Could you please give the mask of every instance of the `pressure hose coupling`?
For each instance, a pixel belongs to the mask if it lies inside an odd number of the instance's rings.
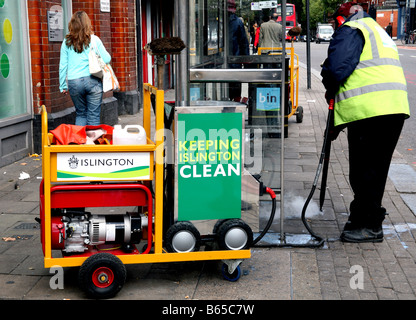
[[[274,199],[276,198],[276,195],[272,189],[268,187],[266,187],[265,190],[270,196],[273,200]]]
[[[259,178],[258,176],[254,176],[257,180],[259,183],[259,195],[262,196],[266,193],[267,193],[272,197],[270,198],[275,199],[276,197],[276,196],[273,190],[269,187],[264,186],[263,182],[259,180]]]

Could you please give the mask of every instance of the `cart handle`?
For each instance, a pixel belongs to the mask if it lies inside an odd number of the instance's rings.
[[[42,152],[43,154],[43,149],[47,141],[48,125],[48,120],[46,107],[47,106],[43,105],[41,107],[41,132]]]

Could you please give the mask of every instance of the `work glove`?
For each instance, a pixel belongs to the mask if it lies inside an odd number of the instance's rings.
[[[335,95],[332,93],[328,91],[325,92],[325,97],[326,101],[328,104],[329,106],[330,100],[335,99]]]
[[[340,132],[345,127],[343,126],[334,126],[334,110],[332,110],[331,114],[328,120],[329,121],[328,132],[328,139],[330,139],[332,141],[336,140]],[[330,101],[335,99],[334,94],[332,94],[328,91],[326,91],[325,96],[325,98],[328,104],[330,104]]]
[[[330,124],[328,128],[328,139],[330,139],[332,141],[336,140],[340,132],[344,130],[347,126],[346,124],[335,126],[334,125],[334,112],[332,112],[329,120],[330,122]]]

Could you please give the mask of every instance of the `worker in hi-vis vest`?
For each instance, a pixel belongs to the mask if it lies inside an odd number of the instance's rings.
[[[326,92],[327,101],[334,99],[333,121],[330,132],[332,140],[336,139],[340,131],[346,128],[349,150],[349,179],[354,198],[350,205],[350,213],[341,235],[341,240],[347,242],[383,242],[382,224],[387,210],[381,205],[391,159],[406,118],[410,117],[406,81],[399,59],[397,48],[390,37],[376,21],[363,11],[362,7],[353,2],[348,2],[341,5],[333,16],[336,29],[328,49],[328,56],[323,65],[321,73]]]

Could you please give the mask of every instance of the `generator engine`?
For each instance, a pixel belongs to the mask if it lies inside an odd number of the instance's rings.
[[[52,233],[51,237],[52,249],[58,249],[68,253],[75,253],[87,251],[88,246],[107,244],[116,244],[123,245],[128,248],[131,244],[135,244],[139,243],[142,237],[142,229],[148,227],[148,218],[145,214],[132,213],[108,215],[98,215],[85,212],[72,212],[65,209],[58,209],[62,211],[62,215],[54,215],[51,220],[52,224]]]

